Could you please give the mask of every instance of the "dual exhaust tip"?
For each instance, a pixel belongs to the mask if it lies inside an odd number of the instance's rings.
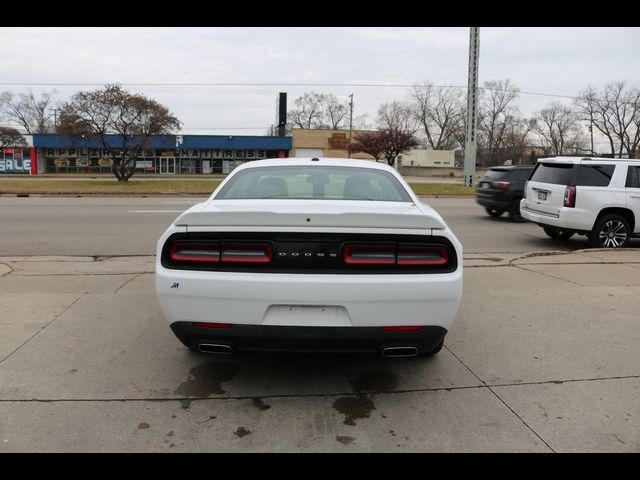
[[[201,352],[205,353],[220,354],[232,354],[235,352],[231,346],[223,344],[198,344],[197,349]]]
[[[418,355],[419,351],[417,347],[403,346],[401,347],[387,347],[382,350],[382,356],[385,357],[395,358],[404,357],[413,357]],[[234,349],[230,345],[220,344],[198,344],[197,350],[204,353],[228,355],[234,353]]]

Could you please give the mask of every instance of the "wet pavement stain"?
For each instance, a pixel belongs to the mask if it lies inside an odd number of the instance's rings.
[[[366,372],[355,376],[348,375],[348,380],[356,392],[356,396],[341,397],[334,402],[333,407],[335,409],[345,416],[343,423],[347,425],[355,426],[357,420],[370,417],[372,411],[376,409],[373,399],[375,393],[393,391],[396,387],[398,383],[397,377],[394,373],[383,370]]]
[[[171,437],[172,435],[173,437],[174,433],[173,431],[169,431],[167,434],[167,436]]]
[[[238,427],[238,429],[233,433],[237,436],[241,438],[252,433],[248,430],[243,427]]]
[[[369,418],[371,413],[375,408],[373,401],[365,395],[361,394],[354,395],[356,396],[341,397],[334,402],[333,407],[335,409],[345,416],[343,423],[346,425],[355,426],[358,419]]]
[[[252,402],[253,406],[262,411],[267,410],[271,408],[271,405],[268,405],[264,403],[264,401],[259,397],[255,397],[257,398],[253,398]]]
[[[187,410],[190,409],[191,404],[191,400],[187,399],[182,399],[184,400],[180,400],[181,405],[181,409]]]
[[[234,378],[241,370],[240,366],[235,363],[225,362],[209,362],[192,368],[188,380],[184,382],[175,390],[175,394],[182,395],[188,397],[207,397],[216,394],[224,394],[225,390],[222,387],[222,383],[227,382]]]
[[[349,376],[349,380],[355,391],[359,393],[370,392],[374,393],[379,392],[392,391],[397,387],[398,381],[397,377],[394,373],[384,370],[375,371],[365,372],[354,377]]]
[[[145,422],[141,422],[138,426],[138,430],[146,429],[150,428],[150,426],[149,424]]]
[[[341,443],[345,445],[348,445],[352,443],[355,439],[355,438],[348,436],[336,436],[336,440]]]

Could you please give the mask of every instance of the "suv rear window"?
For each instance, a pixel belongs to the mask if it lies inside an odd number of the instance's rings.
[[[547,163],[538,163],[530,179],[532,181],[544,183],[563,185],[571,185],[572,182],[575,164]]]
[[[611,180],[615,167],[614,165],[586,165],[582,164],[578,170],[577,185],[580,186],[608,186]]]

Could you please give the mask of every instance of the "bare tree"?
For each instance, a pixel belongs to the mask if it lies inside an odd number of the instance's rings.
[[[113,173],[119,181],[126,181],[135,174],[136,159],[144,149],[148,148],[152,135],[168,134],[180,128],[181,122],[164,106],[142,95],[129,93],[117,85],[107,85],[103,89],[95,91],[82,91],[75,94],[70,101],[62,105],[58,133],[97,138],[105,150],[111,152],[113,158],[119,160],[113,164]],[[116,139],[110,134],[117,134]]]
[[[389,103],[383,103],[378,110],[377,122],[379,129],[396,132],[407,133],[411,135],[415,134],[419,128],[419,125],[410,104],[396,101]]]
[[[53,96],[58,93],[55,91],[42,93],[39,98],[36,98],[33,93],[15,95],[10,92],[2,92],[0,95],[0,112],[3,117],[25,129],[28,134],[51,132],[55,127],[52,121],[55,114],[51,113],[53,102]]]
[[[338,129],[344,125],[344,121],[348,119],[349,109],[349,102],[340,102],[336,96],[332,94],[328,94],[324,95],[321,103],[322,107],[322,124],[328,128],[334,130]]]
[[[540,146],[543,150],[545,155],[560,155],[577,153],[580,146],[581,138],[581,133],[579,123],[579,118],[574,109],[570,107],[565,106],[559,102],[552,102],[544,109],[540,111],[536,118],[535,131],[539,140]]]
[[[491,81],[485,82],[480,94],[477,135],[481,164],[489,164],[502,163],[504,154],[503,150],[506,134],[512,124],[521,120],[518,111],[513,102],[518,98],[518,89],[508,80]]]
[[[0,147],[26,147],[27,143],[25,140],[23,135],[17,130],[13,128],[9,127],[4,127],[0,126]]]
[[[345,126],[345,122],[348,117],[349,111],[349,105],[347,100],[342,102],[333,94],[322,94],[314,92],[307,92],[295,100],[293,109],[288,112],[288,123],[295,127],[306,129],[318,128],[335,130]]]
[[[590,86],[575,100],[583,120],[589,121],[591,126],[596,128],[609,144],[610,154],[614,157],[622,157],[624,152],[631,158],[635,157],[640,147],[640,88],[626,88],[625,82],[614,82],[606,85],[602,92],[598,92]]]
[[[383,158],[392,166],[397,156],[417,146],[418,142],[414,135],[419,128],[409,104],[395,102],[382,104],[379,109],[377,122],[380,130],[371,132],[362,132],[356,135],[355,140],[351,146],[351,151],[368,153],[378,161]]]
[[[456,137],[456,130],[459,130],[464,110],[464,94],[460,89],[453,87],[435,88],[432,83],[428,82],[421,85],[416,85],[410,92],[414,102],[413,106],[416,117],[426,137],[427,143],[433,150],[450,150],[456,147],[459,143]]]
[[[295,100],[294,105],[294,109],[288,112],[288,123],[295,127],[306,129],[319,128],[322,123],[323,111],[322,106],[324,99],[324,95],[314,92],[307,92]]]

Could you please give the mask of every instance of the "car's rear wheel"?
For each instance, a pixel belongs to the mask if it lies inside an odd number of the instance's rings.
[[[496,218],[501,216],[503,212],[503,210],[498,209],[491,207],[487,207],[486,210],[489,215]]]
[[[520,210],[520,206],[521,196],[513,200],[510,206],[509,211],[509,216],[511,221],[518,222],[524,222],[527,220],[522,217]]]
[[[575,232],[573,232],[553,227],[543,227],[546,234],[553,239],[558,240],[565,241],[569,239],[573,236]]]
[[[630,226],[628,221],[624,217],[613,214],[611,215],[604,215],[597,220],[593,229],[588,235],[590,246],[598,248],[621,248],[628,245],[630,238]]]

